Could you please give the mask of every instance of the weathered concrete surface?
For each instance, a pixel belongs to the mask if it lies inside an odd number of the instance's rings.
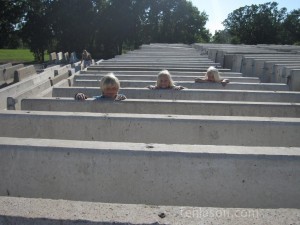
[[[69,98],[32,98],[30,99],[23,99],[21,103],[21,110],[38,111],[57,111],[80,112],[120,113],[149,114],[168,114],[191,115],[210,115],[233,116],[251,116],[274,117],[300,117],[300,103],[272,103],[242,102],[220,101],[198,101],[166,100],[128,99],[125,101],[96,101],[88,98],[85,102],[79,101],[79,102]]]
[[[10,112],[4,111],[0,111],[0,126],[7,128],[0,131],[0,136],[7,137],[32,138],[45,138],[56,139],[79,140],[114,141],[119,141],[176,144],[240,145],[249,146],[300,146],[300,118],[254,117],[212,116],[182,115],[138,114],[111,114],[71,112],[21,111]]]
[[[189,89],[177,91],[175,90],[150,90],[146,88],[121,88],[120,93],[124,94],[130,99],[160,99],[183,100],[196,100],[219,101],[238,101],[269,102],[273,102],[300,103],[300,92],[276,91],[250,91],[230,90]],[[82,92],[89,96],[94,96],[101,95],[101,89],[94,87],[53,87],[52,97],[74,97],[77,92]]]
[[[24,64],[19,64],[9,67],[5,68],[3,71],[3,73],[4,79],[6,83],[10,83],[14,81],[14,75],[16,70],[24,67]]]
[[[149,71],[141,71],[135,70],[137,71],[131,70],[125,71],[119,70],[115,70],[112,72],[114,72],[116,76],[125,75],[157,75],[160,71],[161,70]],[[189,76],[194,76],[196,77],[205,75],[206,71],[200,71],[196,72],[190,71],[173,71],[171,68],[169,71],[172,75]],[[242,73],[234,72],[229,71],[228,69],[223,69],[226,71],[220,72],[221,76],[227,77],[225,76],[238,77],[242,77]],[[94,70],[91,70],[87,71],[80,71],[80,74],[91,74],[104,75],[108,73],[108,71]]]
[[[44,225],[104,225],[122,225],[139,224],[143,225],[158,224],[169,224],[180,225],[184,224],[195,225],[221,224],[226,225],[246,225],[250,224],[263,225],[274,225],[291,224],[295,225],[300,221],[299,209],[265,209],[243,208],[224,208],[192,207],[161,206],[147,205],[125,204],[94,203],[90,202],[26,198],[0,197],[0,224]]]
[[[140,143],[68,141],[64,140],[34,139],[0,138],[1,147],[0,170],[1,181],[0,188],[1,195],[27,197],[62,199],[116,203],[212,207],[265,208],[300,208],[300,194],[299,190],[300,180],[299,174],[300,164],[300,152],[298,148],[226,146],[184,145],[148,144]]]
[[[36,72],[34,65],[33,67],[33,65],[29,65],[29,66],[24,67],[16,70],[14,73],[14,82],[18,82],[27,78],[37,73]]]
[[[222,84],[218,83],[196,83],[193,81],[178,81],[177,80],[176,85],[180,85],[187,88],[192,89],[212,89],[235,90],[255,90],[278,91],[287,91],[289,90],[289,86],[285,84],[279,83],[243,83],[231,82],[224,86]],[[123,88],[132,87],[142,88],[151,85],[155,85],[156,81],[151,81],[129,80],[122,80],[121,85]],[[89,87],[99,87],[99,81],[97,80],[75,80],[74,82],[74,86]]]
[[[292,70],[291,71],[291,75],[290,73],[288,84],[291,90],[294,91],[300,91],[300,69],[294,69]]]
[[[116,74],[116,75],[120,81],[125,80],[140,80],[140,81],[144,80],[155,81],[157,80],[157,75],[128,75]],[[224,78],[228,79],[232,82],[236,82],[253,83],[260,83],[260,82],[259,78],[255,77],[233,77],[229,75],[225,75]],[[101,80],[101,78],[105,75],[91,74],[77,74],[74,76],[74,80]],[[198,76],[197,75],[193,76],[188,76],[172,75],[172,79],[175,81],[194,81],[196,77],[197,78],[201,77],[204,78],[203,74],[202,74]]]
[[[135,66],[123,66],[115,67],[117,66],[106,67],[102,67],[99,65],[95,66],[91,66],[86,68],[88,72],[95,71],[105,71],[112,72],[121,70],[124,71],[130,71],[134,70],[141,71],[155,71],[165,69],[164,67],[156,66],[157,67],[151,66],[147,67]],[[208,66],[198,67],[189,67],[185,68],[181,67],[175,67],[169,69],[173,71],[177,71],[198,72],[202,72],[207,71],[207,68],[212,65],[206,65]],[[224,69],[220,68],[219,71],[222,72],[229,71],[228,69]]]

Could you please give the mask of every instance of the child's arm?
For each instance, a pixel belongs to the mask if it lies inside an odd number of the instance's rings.
[[[115,101],[119,101],[127,99],[125,95],[121,94],[118,94],[115,99]]]
[[[85,94],[81,93],[76,93],[74,97],[75,100],[83,100],[87,99],[87,96]]]
[[[230,82],[229,81],[228,79],[223,79],[221,82],[222,86],[227,86],[225,85]]]
[[[152,85],[148,85],[150,86],[145,87],[151,90],[157,89],[157,86]]]
[[[198,83],[204,83],[209,82],[203,78],[195,78],[195,82]]]
[[[176,90],[181,90],[186,88],[182,86],[181,86],[174,86],[173,89]]]

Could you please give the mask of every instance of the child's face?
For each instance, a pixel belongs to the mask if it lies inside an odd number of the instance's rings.
[[[215,81],[214,74],[211,72],[207,72],[207,77],[209,81]]]
[[[160,88],[169,88],[170,86],[170,81],[167,75],[163,75],[159,77],[158,80],[159,82],[158,83],[160,84]]]
[[[102,94],[106,97],[111,98],[115,98],[118,93],[119,89],[117,86],[107,86],[102,92]]]

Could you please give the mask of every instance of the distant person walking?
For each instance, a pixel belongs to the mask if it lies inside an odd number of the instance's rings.
[[[91,55],[87,50],[83,50],[81,62],[81,68],[82,70],[91,65],[92,63],[92,59]]]

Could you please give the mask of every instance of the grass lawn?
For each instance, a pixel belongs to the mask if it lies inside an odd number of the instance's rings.
[[[34,63],[34,57],[32,51],[31,53],[29,49],[0,49],[0,62],[4,63],[5,62],[15,62]],[[49,59],[49,55],[47,54],[45,54],[45,61],[48,61]]]

